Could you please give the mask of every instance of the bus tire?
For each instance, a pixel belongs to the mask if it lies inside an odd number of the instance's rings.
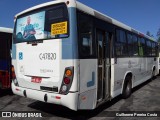
[[[129,75],[127,75],[124,82],[122,94],[122,98],[126,99],[126,98],[130,97],[132,90],[132,83],[131,78],[133,78]]]

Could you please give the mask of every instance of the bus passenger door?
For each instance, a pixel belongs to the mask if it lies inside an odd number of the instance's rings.
[[[97,87],[97,101],[100,102],[103,100],[108,98],[109,96],[109,90],[110,74],[110,46],[109,48],[110,44],[110,38],[109,33],[98,29],[96,31],[96,38],[98,45],[97,43],[98,63],[98,76],[97,81],[98,79],[97,84],[98,84]]]
[[[105,94],[104,95],[105,99],[108,99],[110,96],[110,91],[111,83],[110,85],[111,81],[111,61],[112,49],[111,45],[112,47],[113,34],[109,32],[105,32],[105,51],[104,49],[105,53],[105,62],[104,66],[105,72],[104,70],[105,74],[105,79],[104,77],[105,81]]]

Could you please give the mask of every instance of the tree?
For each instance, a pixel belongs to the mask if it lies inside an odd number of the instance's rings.
[[[160,27],[157,33],[157,42],[159,42],[160,44]]]
[[[150,37],[154,38],[153,34],[152,34],[148,31],[147,30],[146,35],[148,35]]]
[[[160,43],[160,37],[158,37],[157,42]]]
[[[148,31],[147,30],[146,35],[150,36],[150,32]]]

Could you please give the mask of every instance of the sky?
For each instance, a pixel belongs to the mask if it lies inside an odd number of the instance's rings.
[[[159,15],[160,9],[160,0],[78,0],[78,1],[87,5],[121,22],[137,30],[143,32],[141,33],[145,33],[148,31],[156,37],[157,32],[160,27],[160,13]],[[14,16],[18,13],[30,7],[46,2],[53,1],[51,0],[0,0],[0,12],[1,10],[0,19],[0,27],[6,27],[13,28],[14,24]]]

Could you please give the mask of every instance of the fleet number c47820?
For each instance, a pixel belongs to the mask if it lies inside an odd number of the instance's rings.
[[[39,56],[40,60],[56,60],[56,53],[40,53]]]

